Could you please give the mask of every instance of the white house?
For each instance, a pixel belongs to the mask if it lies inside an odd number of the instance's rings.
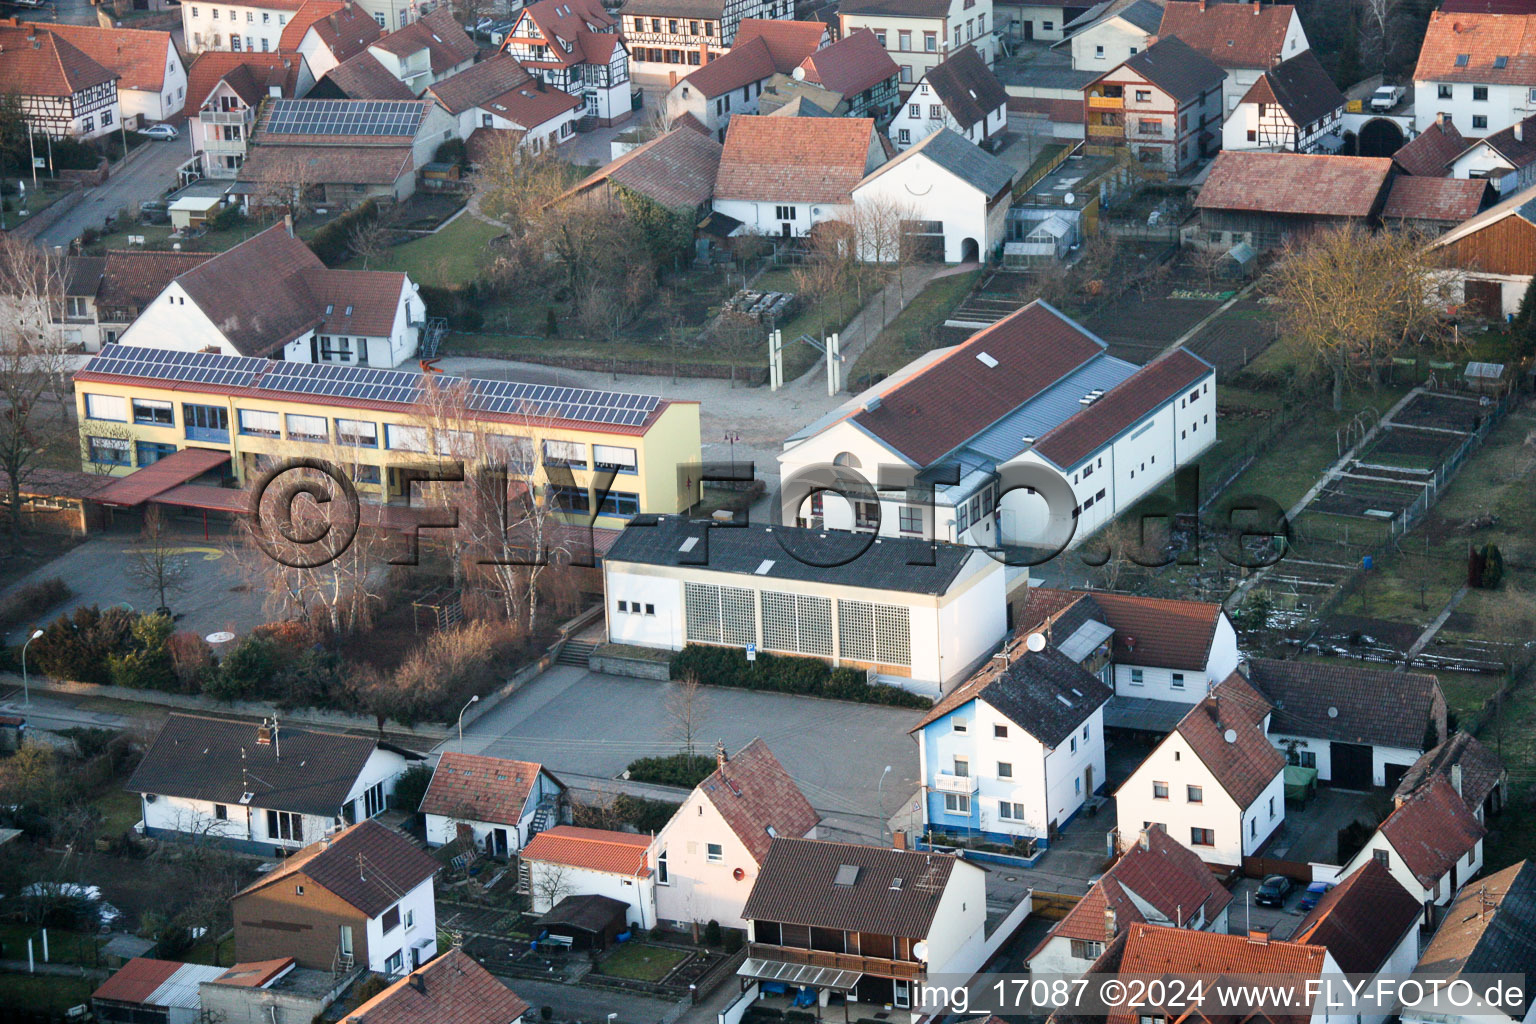
[[[1394,810],[1383,820],[1367,844],[1350,859],[1340,874],[1348,875],[1370,861],[1381,863],[1426,912],[1425,921],[1432,920],[1429,907],[1450,905],[1463,885],[1481,870],[1483,863],[1483,837],[1487,833],[1451,782],[1440,776],[1406,797],[1398,798]]]
[[[1319,779],[1344,789],[1395,788],[1422,753],[1446,739],[1447,705],[1434,675],[1365,668],[1350,664],[1252,659],[1246,669],[1247,681],[1276,708],[1268,724],[1271,742],[1286,754],[1290,763],[1317,769]]]
[[[1471,143],[1450,162],[1450,175],[1457,178],[1488,179],[1502,196],[1508,196],[1536,184],[1536,115],[1518,121],[1506,128]]]
[[[1037,300],[956,346],[930,352],[790,436],[779,456],[783,521],[836,530],[868,530],[885,537],[928,538],[983,546],[1078,543],[1215,442],[1214,368],[1182,348],[1140,368],[1107,354],[1107,344],[1043,301]]]
[[[500,53],[429,87],[428,94],[445,110],[457,119],[459,137],[466,140],[479,129],[522,132],[521,145],[557,145],[574,137],[576,125],[586,108],[581,99],[533,78],[515,59],[505,53]]]
[[[1103,72],[1115,67],[1148,47],[1151,39],[1156,35],[1163,16],[1163,4],[1157,0],[1112,0],[1094,6],[1067,25],[1067,41],[1057,45],[1069,47],[1073,69],[1081,71]]]
[[[1213,154],[1217,130],[1222,118],[1221,99],[1226,72],[1203,53],[1175,37],[1161,39],[1093,81],[1085,90],[1087,131],[1090,148],[1128,147],[1132,161],[1147,171],[1172,177],[1186,175]]]
[[[246,852],[282,856],[328,835],[339,823],[364,821],[386,810],[397,779],[409,762],[423,757],[375,738],[172,713],[125,787],[141,795],[142,830],[146,835],[215,841],[221,845]]]
[[[583,115],[597,125],[608,126],[628,121],[633,112],[628,48],[618,34],[617,21],[597,0],[541,0],[520,10],[501,48],[519,61],[530,73],[551,86],[581,98],[587,107]]]
[[[730,51],[714,58],[673,85],[664,100],[667,116],[675,122],[687,115],[696,119],[706,132],[723,143],[727,124],[734,115],[758,114],[761,92],[775,75],[790,75],[811,55],[831,43],[826,26],[818,22],[745,20],[741,22]]]
[[[936,66],[967,44],[974,46],[983,63],[991,65],[997,56],[992,0],[843,0],[838,9],[841,36],[846,37],[860,28],[873,31],[897,65],[903,90],[925,77]]]
[[[817,223],[846,217],[853,206],[852,189],[886,160],[885,152],[872,118],[809,118],[736,115],[728,124],[713,200],[714,211],[740,222],[741,233],[771,235],[787,238],[808,235]]]
[[[1263,73],[1307,50],[1309,44],[1296,8],[1291,4],[1248,2],[1219,2],[1204,0],[1167,0],[1156,34],[1159,39],[1174,36],[1204,54],[1228,74],[1223,86],[1223,112],[1230,114]]]
[[[1261,149],[1303,153],[1336,152],[1342,147],[1342,120],[1347,101],[1312,51],[1307,49],[1263,72],[1242,96],[1236,108],[1228,114],[1222,129],[1222,149]]]
[[[922,982],[931,975],[967,977],[981,966],[988,945],[986,870],[977,864],[949,855],[818,840],[774,838],[743,913],[748,920],[748,956],[739,974],[771,985],[786,976],[811,990],[824,1007],[834,992],[860,1004],[888,1005],[900,1011],[935,1013],[943,1007],[921,1003]],[[794,965],[833,969],[795,974]],[[838,969],[838,963],[857,962],[856,970]]]
[[[1116,797],[1121,848],[1127,846],[1141,830],[1156,822],[1210,865],[1235,866],[1262,849],[1284,820],[1284,756],[1269,743],[1264,732],[1271,705],[1236,674],[1219,684],[1189,712],[1119,788]]]
[[[117,86],[121,113],[131,127],[172,119],[180,113],[187,100],[187,70],[169,32],[65,24],[61,22],[46,25],[48,31],[66,40],[99,64],[119,76]]]
[[[1089,11],[1094,5],[1086,0],[1044,3],[1015,0],[1005,0],[994,5],[997,32],[1013,40],[1036,41],[1058,41],[1065,38],[1068,24]]]
[[[967,45],[961,48],[926,74],[897,110],[888,132],[899,148],[905,148],[942,129],[953,131],[980,147],[1007,128],[1008,93],[991,69],[982,61],[974,46]]]
[[[1138,923],[1225,933],[1228,927],[1229,906],[1233,898],[1199,857],[1167,835],[1162,828],[1155,825],[1143,830],[1112,865],[1037,945],[1027,961],[1031,974],[1077,976],[1087,971],[1116,936]]]
[[[910,732],[918,735],[924,831],[981,834],[1004,844],[1029,837],[1041,848],[1087,804],[1105,783],[1103,707],[1113,691],[1057,649],[1030,650],[1021,635],[965,683],[946,694]]]
[[[934,697],[969,674],[1005,636],[1003,565],[978,549],[911,539],[888,539],[754,523],[719,529],[683,517],[642,515],[633,518],[603,559],[609,642],[676,650],[694,642],[816,658],[877,673],[883,681]]]
[[[321,79],[339,65],[360,55],[384,33],[380,23],[361,7],[348,0],[307,0],[290,18],[280,34],[278,47],[283,53],[301,57],[314,81]]]
[[[567,897],[595,895],[616,899],[627,905],[626,922],[645,930],[657,926],[655,877],[651,863],[652,837],[632,833],[559,825],[536,834],[520,853],[520,890],[530,897],[532,911],[545,914]]]
[[[565,814],[564,785],[541,764],[490,756],[445,751],[440,758],[417,812],[424,815],[427,844],[437,847],[454,841],[465,827],[469,829],[476,847],[493,856],[505,857],[520,850],[539,830],[562,823]]]
[[[188,53],[195,54],[208,50],[225,50],[237,52],[278,52],[280,39],[289,20],[304,4],[304,0],[260,0],[254,3],[248,1],[232,6],[226,3],[198,2],[181,4],[184,45]]]
[[[430,86],[467,69],[474,63],[479,48],[459,24],[451,5],[443,5],[404,26],[382,36],[368,45],[368,51],[392,77],[405,84],[415,95],[421,95]]]
[[[234,178],[246,159],[257,113],[264,99],[292,98],[306,93],[315,82],[304,59],[290,54],[235,53],[224,51],[205,51],[196,57],[190,70],[186,110],[193,153],[202,154],[204,175],[213,178]]]
[[[1531,57],[1536,56],[1536,13],[1493,13],[1432,11],[1413,76],[1415,125],[1421,133],[1445,113],[1472,138],[1495,134],[1536,113],[1536,68]]]
[[[405,835],[370,819],[308,844],[230,898],[236,960],[248,962],[293,957],[300,967],[340,973],[357,966],[392,979],[429,962],[438,952],[433,879],[441,865]]]
[[[903,245],[926,245],[930,254],[951,263],[979,261],[997,251],[1005,239],[1007,212],[1011,205],[1015,168],[945,127],[879,167],[851,190],[855,209],[868,209],[871,223],[883,216],[899,216],[903,222],[921,222],[921,234],[912,229]],[[896,258],[895,246],[880,246],[866,236],[864,257],[871,261]]]
[[[403,273],[327,269],[284,223],[279,223],[176,277],[122,334],[119,343],[194,352],[214,351],[229,355],[264,356],[292,361],[392,368],[414,358],[426,311],[411,280]]]
[[[656,910],[659,920],[680,929],[694,928],[712,920],[727,928],[745,928],[742,910],[773,837],[816,838],[819,816],[760,737],[729,758],[720,750],[717,770],[700,782],[655,838]]]
[[[1422,907],[1382,864],[1373,860],[1362,865],[1322,896],[1292,933],[1291,941],[1326,947],[1341,972],[1357,980],[1374,977],[1382,980],[1410,975],[1417,964]],[[1381,1024],[1390,1016],[1394,1005],[1360,1004],[1362,1024]]]
[[[1447,910],[1417,964],[1419,972],[1450,980],[1473,974],[1533,976],[1536,972],[1536,947],[1530,940],[1536,933],[1536,869],[1526,859],[1465,886]],[[1401,1019],[1405,1024],[1514,1024],[1536,1017],[1536,1001],[1528,996],[1520,1006],[1497,1006],[1480,1001],[1471,1005],[1452,1005],[1449,996],[1402,1008]]]

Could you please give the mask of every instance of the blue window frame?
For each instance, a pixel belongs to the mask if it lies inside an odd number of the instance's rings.
[[[137,461],[141,467],[149,465],[176,452],[178,448],[174,444],[140,441],[137,445]]]
[[[183,403],[183,421],[185,425],[186,439],[220,443],[229,443],[229,417],[227,407],[220,406]]]
[[[600,507],[599,514],[617,516],[631,516],[639,514],[638,494],[632,493],[611,491],[604,496]]]

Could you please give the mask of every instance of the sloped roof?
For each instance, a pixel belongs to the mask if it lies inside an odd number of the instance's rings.
[[[1536,185],[1517,192],[1443,234],[1429,244],[1430,248],[1443,247],[1479,231],[1510,216],[1518,217],[1530,224],[1536,225]]]
[[[1468,143],[1450,119],[1436,122],[1398,149],[1391,158],[1409,175],[1438,177],[1448,174],[1450,163],[1467,148]]]
[[[296,55],[277,53],[240,53],[208,50],[197,55],[188,69],[187,108],[189,112],[200,108],[221,80],[226,82],[250,106],[257,106],[273,86],[280,88],[283,97],[293,98],[303,60]]]
[[[1247,670],[1248,682],[1275,706],[1270,729],[1277,734],[1422,750],[1427,727],[1432,721],[1439,737],[1445,736],[1446,703],[1435,675],[1370,668],[1352,664],[1250,659]]]
[[[63,270],[64,275],[63,294],[67,296],[96,296],[101,286],[106,261],[105,257],[71,256],[65,258]]]
[[[987,197],[994,196],[1010,185],[1016,172],[1015,168],[984,150],[949,128],[944,128],[933,133],[873,171],[858,187],[875,180],[919,155],[929,160],[961,181],[971,185]]]
[[[255,723],[172,712],[125,787],[128,791],[238,805],[244,793],[252,792],[251,806],[329,817],[337,814],[379,741],[369,737],[281,726],[277,744],[260,744]]]
[[[729,122],[715,188],[715,199],[849,204],[852,189],[871,169],[870,149],[876,134],[872,118],[794,119],[736,115]]]
[[[1018,644],[1006,658],[993,658],[964,683],[941,698],[909,732],[914,732],[973,700],[981,699],[1044,745],[1053,748],[1061,744],[1114,695],[1112,689],[1052,646],[1035,653]]]
[[[1486,179],[1465,179],[1400,175],[1393,179],[1381,216],[1389,220],[1417,220],[1459,224],[1477,214],[1492,191],[1492,186]]]
[[[1002,84],[970,43],[955,51],[927,73],[926,80],[958,123],[967,131],[1008,102],[1008,95]]]
[[[584,101],[580,95],[569,93],[547,84],[541,79],[530,80],[489,99],[478,105],[480,109],[505,119],[524,130],[531,130],[584,105]]]
[[[1462,774],[1462,796],[1470,808],[1478,809],[1505,777],[1506,770],[1496,753],[1465,731],[1458,731],[1447,740],[1423,754],[1405,773],[1394,793],[1394,797],[1406,797],[1437,775],[1449,779],[1453,765],[1460,765]]]
[[[1310,48],[1266,71],[1243,98],[1243,102],[1273,102],[1279,104],[1293,123],[1303,127],[1345,107],[1347,100]]]
[[[404,57],[423,49],[428,49],[431,69],[434,74],[440,74],[459,64],[474,58],[479,49],[458,22],[451,6],[444,5],[437,8],[399,29],[377,39],[371,46]]]
[[[1536,974],[1536,867],[1525,859],[1501,870],[1465,884],[1445,912],[1442,922],[1419,959],[1419,970],[1436,974]]]
[[[1200,209],[1228,209],[1280,214],[1346,217],[1366,217],[1372,214],[1390,175],[1392,159],[1257,151],[1222,151],[1216,158],[1194,205]]]
[[[1180,346],[1143,367],[1086,408],[1070,417],[1038,439],[1032,450],[1061,469],[1069,469],[1103,447],[1180,394],[1215,372],[1209,362]]]
[[[416,98],[411,88],[395,76],[367,49],[342,62],[325,74],[322,80],[330,83],[348,99],[390,100],[408,100]]]
[[[976,869],[952,856],[822,840],[779,837],[773,839],[741,914],[746,919],[869,932],[919,939],[927,935],[953,870]],[[842,867],[856,868],[852,884],[835,884]]]
[[[1219,684],[1178,723],[1176,730],[1221,786],[1240,807],[1248,807],[1285,768],[1286,757],[1270,743],[1263,730],[1263,719],[1269,704],[1235,672]]]
[[[145,1003],[154,991],[186,964],[179,962],[143,957],[135,957],[128,961],[97,988],[92,994],[92,998],[129,1003]]]
[[[1324,895],[1296,928],[1291,940],[1324,946],[1345,974],[1375,974],[1408,933],[1417,929],[1422,908],[1415,898],[1393,878],[1389,869],[1373,859],[1367,862]]]
[[[0,26],[0,76],[9,88],[24,96],[68,97],[91,87],[116,79],[118,74],[104,67],[63,36],[50,33],[45,26]]]
[[[528,1013],[531,1006],[459,947],[454,947],[396,982],[346,1015],[346,1024],[423,1024],[430,1021],[451,1022],[455,1024],[506,1024]]]
[[[94,25],[74,25],[61,23],[48,23],[45,30],[63,38],[100,65],[119,76],[119,90],[160,92],[164,85],[169,55],[174,51],[170,32],[119,28],[105,28]]]
[[[1288,4],[1224,3],[1199,0],[1168,0],[1157,33],[1160,38],[1175,36],[1204,54],[1223,68],[1251,68],[1268,69],[1284,56],[1284,41],[1296,8]]]
[[[1536,85],[1536,14],[1495,14],[1468,12],[1448,13],[1438,11],[1431,13],[1413,76],[1415,81],[1434,82],[1467,82],[1483,84],[1526,86]]]
[[[769,44],[760,38],[752,38],[742,42],[740,38],[730,51],[706,64],[683,79],[678,85],[698,90],[705,97],[712,98],[769,78],[780,70],[772,55]]]
[[[800,838],[813,829],[821,818],[761,738],[756,738],[733,757],[722,764],[696,787],[718,811],[758,863],[762,863],[774,835]]]
[[[414,154],[410,145],[384,147],[370,146],[354,147],[344,143],[317,146],[270,144],[254,145],[236,178],[243,182],[304,182],[310,185],[329,184],[391,184],[413,170]]]
[[[836,42],[805,57],[800,66],[806,80],[846,97],[853,97],[899,75],[899,68],[871,30],[861,29],[851,32]]]
[[[445,752],[440,759],[419,808],[419,812],[503,824],[517,824],[543,767],[538,763],[488,756],[451,752]]]
[[[296,960],[290,956],[260,961],[247,961],[234,964],[212,981],[217,984],[240,988],[263,988],[295,966]]]
[[[1487,832],[1443,776],[1437,776],[1404,799],[1380,825],[1378,830],[1402,859],[1405,865],[1422,884],[1429,886],[1446,873],[1482,839]]]
[[[515,58],[505,52],[501,52],[429,87],[427,91],[448,113],[459,114],[531,81],[532,77]]]
[[[1530,116],[1519,122],[1521,137],[1516,138],[1516,126],[1512,125],[1481,140],[1481,144],[1487,146],[1507,162],[1511,168],[1518,170],[1536,162],[1536,116]],[[1475,147],[1478,143],[1470,143],[1469,148]]]
[[[733,48],[753,39],[761,39],[767,46],[776,69],[783,73],[788,73],[819,48],[828,34],[826,25],[817,21],[805,21],[747,18],[740,21],[733,42]]]
[[[1090,594],[1042,588],[1030,590],[1029,615],[1035,616],[1035,601],[1041,601],[1040,619],[1059,613],[1078,600],[1091,604],[1095,613],[1088,617],[1098,618],[1114,629],[1113,656],[1117,662],[1178,670],[1202,671],[1208,663],[1216,629],[1223,611],[1219,603],[1193,601],[1096,591]]]
[[[947,0],[842,0],[839,6],[839,13],[875,16],[923,18],[944,18],[950,9]]]
[[[1170,975],[1285,975],[1295,980],[1319,977],[1325,963],[1326,950],[1320,946],[1288,941],[1254,941],[1246,935],[1223,934],[1147,924],[1133,924],[1129,929],[1119,967],[1120,974],[1159,977]],[[1312,1015],[1310,1007],[1296,1007],[1294,1012],[1276,1014],[1266,1018],[1273,1024],[1307,1024]],[[1136,1008],[1121,1005],[1108,1014],[1108,1024],[1129,1024],[1137,1019]]]
[[[1068,21],[1064,27],[1072,34],[1111,18],[1120,17],[1149,33],[1156,32],[1163,16],[1163,0],[1103,0]]]
[[[1160,89],[1181,104],[1220,86],[1227,73],[1204,53],[1175,36],[1167,36],[1160,39],[1153,45],[1125,60],[1124,65]]]
[[[607,30],[614,28],[614,20],[598,0],[540,0],[516,14],[513,31],[518,31],[518,24],[524,18],[531,20],[545,40],[549,42],[547,60],[524,62],[532,66],[568,66],[581,63],[607,64],[615,46],[620,45],[619,36]],[[503,44],[503,50],[512,42],[514,37],[510,32]],[[568,51],[561,43],[571,45]]]
[[[295,53],[309,30],[313,27],[318,38],[338,61],[345,61],[365,50],[367,46],[382,36],[384,31],[362,5],[338,0],[305,0],[285,26],[279,40],[279,51]]]
[[[230,898],[233,902],[299,873],[372,919],[399,901],[403,895],[434,876],[440,866],[437,860],[402,834],[370,818],[347,828],[331,837],[306,846]]]
[[[585,828],[568,825],[559,825],[539,833],[525,845],[520,855],[525,860],[560,864],[582,869],[631,877],[649,877],[648,855],[651,837],[634,833]]]
[[[176,283],[191,297],[241,355],[268,355],[304,332],[319,325],[322,317],[304,275],[324,270],[324,265],[302,241],[290,235],[285,225],[280,222],[176,278]]]

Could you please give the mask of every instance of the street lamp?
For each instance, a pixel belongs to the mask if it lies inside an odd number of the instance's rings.
[[[458,734],[460,750],[463,753],[463,740],[462,721],[464,713],[470,706],[480,700],[480,696],[477,694],[471,697],[461,710],[458,717]]]
[[[23,673],[24,697],[24,707],[30,707],[28,679],[26,656],[26,650],[30,643],[43,635],[43,629],[36,629],[24,643],[21,654]]]
[[[887,829],[886,817],[884,813],[883,794],[883,785],[884,779],[888,773],[892,770],[892,766],[886,765],[880,777],[877,789],[879,804],[881,827],[881,839],[884,843]]]

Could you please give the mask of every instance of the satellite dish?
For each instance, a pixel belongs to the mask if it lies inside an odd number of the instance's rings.
[[[1336,719],[1339,714],[1338,708],[1335,706],[1330,706],[1327,711],[1328,717],[1331,719]]]
[[[1229,744],[1234,744],[1237,738],[1236,730],[1228,728],[1224,734],[1224,740]]]
[[[1026,640],[1026,646],[1029,651],[1036,652],[1043,651],[1046,645],[1045,637],[1040,633],[1030,633]]]
[[[928,953],[928,945],[926,941],[919,941],[913,945],[912,950],[913,955],[921,961],[926,961]]]
[[[1071,192],[1067,192],[1064,196],[1064,205],[1071,206],[1075,204],[1075,193]]]
[[[235,633],[228,631],[218,631],[208,634],[205,638],[206,642],[213,644],[219,644],[226,643],[235,639]]]

